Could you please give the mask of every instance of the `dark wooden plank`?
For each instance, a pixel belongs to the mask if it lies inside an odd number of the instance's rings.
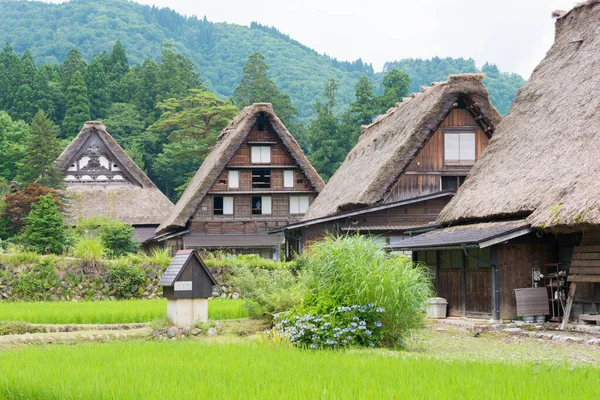
[[[570,282],[585,282],[600,283],[600,275],[569,275],[567,280]]]
[[[576,275],[580,274],[589,275],[600,275],[600,266],[596,267],[586,266],[571,266],[569,270],[569,274]]]
[[[591,252],[589,253],[575,253],[573,256],[573,260],[600,260],[600,253],[595,252]]]
[[[571,264],[571,268],[576,267],[600,267],[600,260],[573,260]]]
[[[596,252],[600,252],[600,245],[597,245],[593,246],[578,246],[574,248],[574,253],[583,253]]]

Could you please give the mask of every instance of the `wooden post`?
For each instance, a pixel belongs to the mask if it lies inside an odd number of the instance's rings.
[[[576,287],[576,282],[571,282],[571,283],[567,300],[565,312],[562,323],[560,327],[561,331],[565,329],[570,317],[570,314],[574,298]]]

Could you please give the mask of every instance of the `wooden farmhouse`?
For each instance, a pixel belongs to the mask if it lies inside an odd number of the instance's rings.
[[[257,254],[269,259],[275,255],[282,240],[282,235],[269,235],[268,231],[299,221],[325,184],[303,153],[297,142],[275,114],[270,103],[258,103],[247,107],[224,129],[215,146],[201,166],[172,212],[157,229],[158,239],[176,249],[224,249],[232,252]]]
[[[138,241],[143,242],[153,237],[155,229],[168,215],[174,207],[172,203],[154,184],[110,135],[100,121],[88,121],[59,157],[58,165],[64,173],[64,180],[69,208],[66,222],[74,226],[78,219],[96,216],[108,216],[134,226]]]
[[[302,247],[313,241],[322,239],[326,233],[337,234],[356,232],[378,235],[379,239],[389,245],[402,240],[412,231],[427,229],[463,182],[470,170],[486,147],[501,117],[488,99],[488,92],[482,84],[483,74],[450,75],[448,82],[435,83],[408,98],[364,128],[359,141],[311,206],[301,222],[285,227],[288,256],[302,251]]]
[[[507,115],[499,125],[487,149],[457,194],[443,210],[437,220],[444,228],[409,239],[395,247],[404,250],[412,250],[415,260],[425,263],[431,268],[435,278],[438,295],[447,299],[450,315],[492,317],[496,319],[509,319],[518,317],[515,290],[534,286],[547,287],[550,315],[559,321],[572,301],[572,317],[593,320],[600,299],[600,160],[596,151],[600,146],[600,50],[600,4],[595,1],[580,4],[569,12],[557,13],[555,42],[523,88],[519,92]],[[531,269],[540,271],[544,278],[538,279]]]

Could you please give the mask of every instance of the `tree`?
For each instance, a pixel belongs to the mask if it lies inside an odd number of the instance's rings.
[[[357,143],[361,133],[361,126],[370,124],[377,113],[379,108],[376,97],[373,92],[374,88],[366,76],[362,76],[355,86],[355,100],[350,102],[350,108],[343,114],[339,133],[344,139],[344,145],[345,153],[348,153]]]
[[[44,254],[50,253],[59,254],[64,250],[64,245],[66,238],[64,219],[59,206],[51,194],[40,197],[38,201],[31,204],[31,211],[24,220],[26,224],[22,234],[19,236],[18,241],[25,245],[29,249],[36,252]]]
[[[15,177],[17,173],[15,166],[24,156],[26,152],[27,144],[29,133],[29,127],[24,121],[20,121],[13,120],[5,111],[0,111],[0,177],[4,178],[8,181],[12,181]]]
[[[327,99],[325,105],[318,100],[315,104],[315,112],[317,116],[310,124],[309,129],[309,134],[311,145],[311,152],[308,157],[315,168],[325,180],[329,179],[337,169],[342,162],[347,152],[347,144],[345,139],[339,135],[340,129],[339,123],[337,117],[331,112],[335,103],[337,84],[335,78],[331,78],[325,85],[324,97]]]
[[[57,129],[47,117],[43,111],[39,111],[33,119],[31,124],[26,153],[22,161],[18,166],[20,171],[19,176],[20,180],[27,182],[36,182],[47,187],[58,188],[62,187],[62,175],[57,168],[55,163],[62,150],[62,146],[57,137]]]
[[[101,227],[100,234],[101,239],[106,249],[107,249],[111,252],[113,256],[119,257],[125,254],[134,252],[139,245],[139,243],[133,238],[134,230],[132,226],[116,220],[112,220],[107,224]]]
[[[383,77],[383,95],[379,97],[380,107],[380,113],[383,113],[390,108],[395,106],[397,102],[402,102],[402,98],[407,96],[409,92],[410,82],[410,77],[406,74],[397,69],[394,69]]]
[[[103,121],[108,130],[116,141],[123,147],[129,147],[134,146],[145,129],[145,125],[138,109],[133,104],[125,103],[113,103],[108,110]]]
[[[67,138],[74,137],[86,121],[90,120],[90,111],[87,93],[87,88],[82,75],[79,71],[76,71],[67,90],[66,101],[67,107],[65,117],[62,124],[63,130]]]
[[[69,51],[63,63],[60,68],[60,78],[62,89],[63,91],[67,91],[72,82],[74,76],[78,71],[82,76],[85,75],[86,66],[86,63],[81,56],[80,51],[74,48]]]
[[[254,103],[265,102],[271,103],[277,115],[286,126],[291,124],[292,120],[298,115],[298,111],[292,104],[289,96],[280,92],[272,80],[269,79],[267,75],[268,67],[264,60],[264,56],[258,52],[254,52],[248,58],[243,70],[243,75],[241,83],[237,86],[234,92],[233,100],[236,105],[241,108],[250,105]]]
[[[85,74],[85,82],[87,89],[87,95],[89,103],[91,119],[100,119],[105,116],[107,110],[110,105],[110,101],[108,85],[108,81],[100,55],[93,58],[88,67]]]
[[[120,41],[117,41],[105,63],[105,71],[107,75],[107,91],[110,96],[110,100],[114,102],[118,101],[122,101],[122,98],[119,86],[122,79],[129,71],[129,62],[125,50]]]
[[[31,210],[31,205],[39,200],[43,196],[50,195],[59,206],[62,211],[63,207],[57,192],[53,189],[42,186],[36,183],[29,183],[25,188],[6,195],[4,199],[5,206],[0,216],[6,217],[10,222],[10,227],[7,229],[8,233],[13,235],[20,232],[25,223],[24,218],[28,215]]]
[[[52,68],[48,65],[42,65],[36,73],[32,87],[34,94],[36,111],[40,110],[44,111],[48,118],[49,118],[56,122],[57,114],[56,116],[57,110],[54,101],[53,89],[50,82],[54,79]]]
[[[237,108],[229,102],[218,99],[211,93],[205,90],[192,89],[187,97],[179,100],[173,98],[159,104],[158,106],[163,112],[159,120],[148,129],[152,131],[170,132],[168,144],[164,145],[162,153],[158,155],[152,169],[158,178],[164,183],[168,195],[173,188],[182,189],[207,155],[210,148],[214,144],[219,133],[235,116],[238,112]]]

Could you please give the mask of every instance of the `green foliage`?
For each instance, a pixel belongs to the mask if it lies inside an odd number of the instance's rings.
[[[268,270],[283,269],[296,270],[296,261],[288,262],[276,261],[263,258],[257,255],[235,255],[216,252],[208,252],[202,255],[202,259],[207,267],[214,268],[229,268],[233,269],[240,268],[259,269]]]
[[[403,97],[406,97],[409,93],[409,87],[411,80],[409,76],[397,69],[393,69],[384,76],[382,84],[384,92],[378,99],[381,105],[379,114],[385,113],[389,108],[394,107],[396,103],[401,102]]]
[[[80,71],[76,71],[73,75],[71,80],[67,88],[66,97],[66,112],[65,117],[62,123],[62,127],[66,137],[71,138],[75,136],[80,130],[85,122],[90,120],[90,111],[87,87]]]
[[[364,236],[357,235],[335,239],[331,237],[322,242],[314,244],[304,258],[304,264],[307,270],[306,296],[300,308],[295,311],[296,316],[311,313],[325,314],[333,312],[337,307],[344,306],[373,304],[386,310],[381,314],[386,344],[393,347],[401,344],[401,340],[415,328],[420,327],[424,320],[424,310],[428,299],[432,294],[431,284],[425,269],[415,265],[405,256],[391,256],[386,253],[372,240]]]
[[[15,296],[21,299],[32,301],[44,300],[48,294],[48,289],[60,285],[60,279],[56,273],[56,259],[51,257],[40,258],[40,262],[35,269],[27,269],[17,274],[12,283],[13,287],[13,292]]]
[[[66,235],[63,215],[58,205],[51,195],[49,194],[39,198],[38,202],[32,204],[30,213],[25,219],[26,224],[24,229],[18,239],[26,248],[39,253],[46,254],[48,253],[59,254],[63,252]]]
[[[18,163],[19,175],[19,179],[26,182],[36,182],[47,187],[58,188],[62,188],[62,175],[55,166],[55,162],[62,151],[62,145],[57,138],[57,128],[53,125],[52,121],[48,119],[43,111],[39,111],[35,116],[31,122],[30,131],[26,152],[23,159]]]
[[[29,127],[24,121],[20,120],[16,121],[11,118],[8,113],[0,110],[0,176],[8,181],[13,180],[17,173],[15,166],[18,162],[22,160],[26,153],[29,133]]]
[[[14,322],[10,321],[0,321],[0,336],[7,335],[17,335],[29,333],[39,333],[43,332],[43,328],[39,326],[35,326],[27,323],[18,321]]]
[[[71,248],[70,251],[73,257],[81,259],[88,263],[94,264],[100,260],[105,257],[107,251],[101,239],[96,237],[91,237],[83,236],[77,239],[77,240]]]
[[[132,296],[132,294],[140,290],[140,286],[144,284],[146,278],[146,274],[140,267],[126,263],[120,262],[116,262],[108,267],[109,283],[119,297],[128,298]]]
[[[172,260],[171,253],[169,248],[165,248],[153,247],[149,254],[144,253],[144,258],[148,264],[153,265],[158,265],[164,268],[168,267]]]
[[[275,112],[285,125],[289,125],[294,117],[298,116],[298,110],[293,106],[289,95],[281,93],[272,80],[267,77],[268,68],[263,55],[258,52],[253,52],[248,58],[243,70],[243,74],[241,82],[236,88],[233,95],[234,102],[239,107],[244,107],[256,103],[266,102],[272,104]]]
[[[238,265],[233,268],[234,274],[231,282],[233,286],[239,289],[245,297],[245,306],[251,318],[256,318],[269,317],[274,313],[285,311],[299,304],[302,299],[303,291],[303,283],[288,269],[279,268],[270,270],[259,268],[253,268],[243,265]]]
[[[100,237],[105,248],[114,256],[120,256],[127,253],[132,253],[139,247],[139,243],[134,238],[134,229],[131,225],[115,220],[110,223],[104,225],[100,230]]]

